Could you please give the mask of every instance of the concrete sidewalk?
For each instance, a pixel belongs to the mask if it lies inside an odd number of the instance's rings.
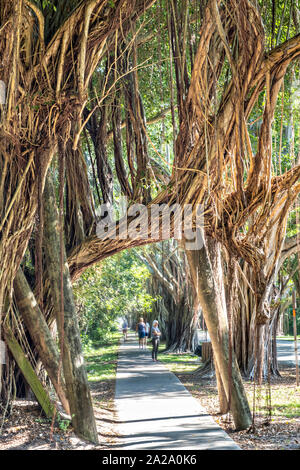
[[[214,421],[179,381],[175,375],[159,362],[152,362],[150,350],[139,350],[137,338],[131,333],[128,340],[120,346],[117,374],[115,399],[119,422],[118,429],[120,438],[116,448],[120,450],[138,449],[143,450],[162,450],[181,449],[218,450],[239,450],[238,446],[232,440]]]

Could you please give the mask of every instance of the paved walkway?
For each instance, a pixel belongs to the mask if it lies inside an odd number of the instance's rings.
[[[278,362],[287,363],[291,365],[291,366],[295,366],[296,361],[295,360],[294,340],[282,340],[278,339],[277,342],[277,356]],[[298,339],[298,364],[300,364],[300,342]]]
[[[179,381],[175,375],[159,362],[152,362],[150,350],[139,350],[137,340],[134,334],[130,334],[127,342],[123,343],[120,348],[117,372],[116,391],[116,406],[119,422],[118,431],[121,437],[116,449],[163,450],[191,450],[239,450],[239,448],[229,436],[221,429]]]
[[[283,340],[278,337],[276,341],[277,345],[277,359],[279,363],[285,363],[291,366],[295,365],[295,358],[294,341],[292,338],[288,340]],[[206,341],[210,341],[209,332],[198,329],[197,331],[198,337],[199,342]],[[298,362],[300,365],[300,340],[298,340]]]

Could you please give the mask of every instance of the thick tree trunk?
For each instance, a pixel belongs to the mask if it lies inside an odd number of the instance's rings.
[[[30,388],[34,394],[38,402],[41,406],[45,414],[48,418],[52,417],[54,410],[52,403],[48,394],[43,387],[40,381],[31,365],[29,361],[26,357],[21,347],[15,337],[10,328],[4,325],[4,334],[5,340],[11,352],[23,375]]]
[[[158,319],[162,335],[162,339],[166,341],[166,348],[168,352],[177,352],[194,351],[199,344],[195,341],[197,322],[197,315],[189,287],[187,284],[182,292],[177,292],[175,298],[165,287],[157,277],[153,276],[150,280],[148,289],[153,297],[158,297],[157,301],[153,304],[151,319]]]
[[[193,306],[189,304],[188,300],[185,296],[177,303],[171,300],[170,304],[172,307],[169,313],[169,318],[167,319],[166,340],[166,347],[169,352],[178,352],[193,351],[194,344],[193,339],[196,332],[196,328],[195,315]]]
[[[36,348],[40,358],[62,404],[67,414],[71,414],[66,394],[62,377],[58,381],[59,373],[59,353],[45,319],[32,292],[23,272],[19,269],[14,281],[14,293],[19,313],[23,319],[27,329]]]
[[[229,340],[225,298],[223,286],[223,276],[220,257],[220,247],[216,241],[209,240],[206,247],[204,247],[200,250],[191,251],[187,251],[187,255],[189,262],[192,276],[211,340],[214,354],[214,359],[220,375],[227,400],[230,404],[230,410],[233,416],[235,426],[237,430],[247,429],[251,424],[252,420],[249,406],[239,370],[234,354],[232,354],[232,359],[231,374],[229,367]]]
[[[198,345],[197,340],[198,304],[195,300],[195,293],[186,269],[187,260],[184,253],[177,250],[177,243],[169,242],[161,245],[161,256],[152,254],[153,255],[138,256],[146,265],[152,275],[149,282],[149,289],[154,297],[158,297],[157,301],[154,303],[152,311],[153,317],[159,321],[163,339],[166,339],[166,348],[168,352],[175,352],[194,351]]]
[[[275,375],[279,375],[276,347],[276,334],[280,310],[280,298],[283,296],[281,290],[274,287],[272,280],[267,284],[266,289],[269,293],[268,299],[269,311],[269,318],[263,325],[257,322],[257,313],[256,297],[254,292],[255,284],[253,277],[253,269],[248,265],[244,264],[241,268],[242,274],[238,272],[238,280],[239,288],[237,301],[235,307],[235,319],[233,327],[234,348],[238,363],[243,374],[250,379],[254,379],[254,377],[260,381],[268,375],[269,371]]]
[[[229,403],[226,394],[223,384],[221,375],[218,368],[217,362],[214,362],[217,382],[219,400],[220,410],[220,414],[226,414],[229,410]]]
[[[60,250],[59,221],[54,190],[50,174],[46,179],[45,189],[44,214],[45,231],[44,232],[44,246],[47,275],[50,281],[51,296],[54,308],[57,313],[57,322],[58,330],[62,346],[62,358],[63,368],[72,419],[72,423],[76,434],[94,443],[98,443],[98,435],[93,410],[92,403],[83,356],[74,300],[68,266],[64,249],[63,289],[64,307],[64,323],[62,327],[58,311],[61,312],[60,259]]]

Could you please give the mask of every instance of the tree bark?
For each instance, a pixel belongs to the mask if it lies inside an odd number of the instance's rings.
[[[47,274],[50,281],[51,296],[54,308],[57,313],[57,323],[60,339],[63,343],[62,352],[62,362],[73,426],[76,434],[94,443],[98,443],[98,435],[93,410],[91,397],[82,351],[79,328],[76,316],[76,312],[68,266],[64,247],[63,289],[64,307],[64,324],[62,325],[58,314],[61,310],[60,302],[61,300],[60,277],[60,250],[59,221],[54,189],[50,174],[47,175],[44,194],[44,208],[45,212],[44,217],[45,228],[44,235],[44,246]]]
[[[149,287],[153,296],[159,296],[153,307],[152,315],[159,320],[163,337],[166,339],[166,348],[168,352],[173,352],[193,351],[199,345],[194,341],[197,331],[198,309],[198,305],[195,301],[195,293],[190,279],[187,275],[185,267],[186,263],[185,255],[177,252],[173,245],[167,244],[167,251],[164,247],[161,252],[162,256],[140,255],[139,257],[145,264],[153,276],[150,278]]]
[[[209,239],[206,245],[201,250],[186,251],[189,262],[192,276],[211,340],[213,349],[215,362],[222,380],[222,385],[225,391],[227,401],[230,401],[230,410],[233,416],[236,429],[241,430],[246,429],[251,425],[252,419],[250,410],[238,366],[234,353],[232,355],[232,365],[231,374],[229,374],[229,340],[225,298],[223,286],[223,276],[220,257],[220,245],[215,241]]]
[[[214,361],[216,377],[218,390],[219,403],[220,407],[220,414],[226,414],[229,410],[229,403],[226,394],[223,384],[221,375],[218,368],[216,361]]]
[[[20,267],[14,281],[14,293],[19,312],[22,317],[37,350],[40,358],[43,364],[67,414],[70,414],[70,409],[66,394],[62,377],[58,381],[59,373],[59,353],[45,319],[42,313],[26,279]]]
[[[41,406],[45,414],[49,418],[53,416],[54,408],[51,402],[50,398],[45,390],[31,365],[29,361],[26,357],[21,347],[8,326],[4,326],[4,334],[5,340],[26,381],[30,387],[36,398],[38,402]]]

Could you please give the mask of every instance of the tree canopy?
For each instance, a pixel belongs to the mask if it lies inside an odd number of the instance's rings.
[[[251,418],[241,382],[239,367],[261,380],[264,368],[264,346],[270,341],[280,313],[279,298],[291,278],[299,289],[299,206],[297,200],[300,191],[299,130],[299,68],[300,46],[298,1],[208,0],[204,2],[181,0],[88,0],[64,2],[59,0],[0,0],[0,78],[5,94],[1,105],[0,150],[0,335],[8,338],[17,333],[16,317],[40,357],[60,399],[73,415],[76,432],[92,440],[97,439],[86,375],[83,365],[79,325],[85,331],[104,330],[114,317],[127,315],[135,309],[149,313],[155,296],[154,285],[174,315],[180,334],[189,323],[189,338],[195,325],[191,311],[200,305],[212,339],[220,388],[224,393],[237,427],[246,428]],[[175,234],[175,214],[171,218],[170,238],[178,238],[179,251],[171,251],[164,260],[156,253],[143,252],[138,259],[124,250],[163,241],[162,229],[153,237],[148,226],[133,238],[123,236],[130,222],[137,222],[138,214],[127,217],[119,211],[116,220],[118,237],[99,237],[96,226],[103,220],[97,209],[102,205],[119,210],[121,196],[127,197],[129,210],[136,203],[143,205],[148,221],[153,206],[191,205],[194,229],[202,230],[204,246],[193,252],[187,249],[187,233]],[[204,215],[203,227],[197,226],[196,212],[200,205]],[[52,324],[58,325],[59,347],[51,336]],[[146,294],[145,284],[152,267],[154,281]],[[161,214],[155,224],[163,223]]]

